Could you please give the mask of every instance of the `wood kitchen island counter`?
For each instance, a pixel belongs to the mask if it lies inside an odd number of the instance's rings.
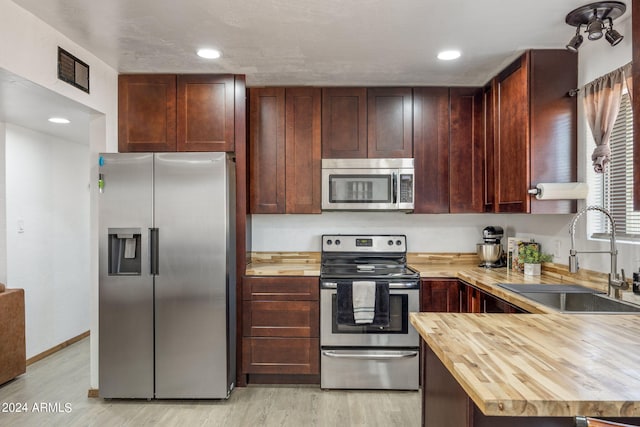
[[[426,343],[427,350],[423,362],[423,423],[427,426],[575,426],[574,416],[590,416],[617,420],[633,424],[640,424],[640,315],[574,314],[483,314],[461,313],[411,313],[411,322]]]

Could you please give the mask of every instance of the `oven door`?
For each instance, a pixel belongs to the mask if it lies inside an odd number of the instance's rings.
[[[419,347],[419,336],[416,330],[409,324],[409,312],[419,312],[419,287],[417,282],[389,283],[389,304],[390,324],[386,327],[361,325],[355,326],[337,324],[337,281],[330,281],[321,281],[320,312],[321,322],[320,329],[321,335],[320,344],[324,347]],[[349,283],[353,280],[344,280]]]

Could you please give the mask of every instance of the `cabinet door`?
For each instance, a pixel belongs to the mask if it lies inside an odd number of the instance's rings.
[[[564,49],[530,51],[530,64],[531,148],[530,189],[540,182],[573,182],[577,180],[577,107],[578,97],[567,96],[568,88],[578,87],[578,56]],[[571,213],[577,211],[577,200],[538,200],[530,195],[530,213]]]
[[[425,312],[460,312],[461,304],[461,296],[460,287],[457,279],[427,279],[421,281],[421,304],[420,311]]]
[[[495,104],[495,88],[496,80],[492,79],[483,89],[483,125],[484,129],[483,144],[483,192],[484,212],[493,212],[495,208],[494,202],[495,182],[495,166],[494,155],[495,121],[497,108]]]
[[[319,303],[315,301],[284,301],[255,300],[244,302],[243,311],[244,315],[243,322],[244,336],[263,337],[319,337]]]
[[[481,304],[484,313],[525,313],[525,311],[505,301],[484,292],[481,297]]]
[[[413,158],[412,133],[412,88],[369,88],[367,92],[368,158]]]
[[[177,100],[177,151],[234,151],[234,75],[187,75],[178,75]]]
[[[461,312],[477,313],[524,313],[527,312],[507,302],[488,293],[463,282],[459,282],[461,287],[466,305],[466,309]]]
[[[415,88],[413,94],[413,116],[415,184],[415,213],[449,213],[449,180],[450,176],[449,159],[449,90],[445,88]]]
[[[450,156],[449,165],[451,172],[449,179],[449,212],[454,213],[480,213],[484,211],[483,196],[484,189],[483,180],[483,153],[482,96],[482,89],[476,88],[450,88],[450,131],[449,150]]]
[[[528,193],[530,156],[529,149],[529,99],[528,58],[526,53],[504,70],[496,79],[497,113],[497,125],[494,144],[496,176],[495,203],[497,212],[514,212],[525,213],[529,211],[529,197]]]
[[[285,135],[285,151],[286,155],[285,178],[286,213],[292,214],[299,213],[321,213],[321,88],[287,88],[286,92]]]
[[[464,306],[464,312],[469,313],[482,313],[482,305],[481,294],[480,290],[469,285],[463,282],[461,285],[463,289],[462,294],[463,292]]]
[[[293,301],[319,301],[319,279],[315,277],[281,276],[246,276],[243,280],[243,292],[242,299],[247,300]]]
[[[319,359],[320,355],[319,338],[283,338],[261,337],[252,337],[250,338],[243,338],[242,363],[243,372],[249,374],[311,374],[318,375],[320,371]]]
[[[323,88],[322,93],[322,158],[367,158],[367,92],[365,88]]]
[[[176,75],[158,75],[120,75],[118,79],[118,112],[119,116],[118,139],[118,152],[129,152],[176,151]]]
[[[255,214],[260,213],[285,213],[285,88],[251,88],[249,92],[250,112],[249,173],[250,212]]]

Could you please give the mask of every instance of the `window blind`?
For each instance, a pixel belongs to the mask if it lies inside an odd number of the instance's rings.
[[[640,241],[640,212],[633,212],[633,117],[629,95],[625,93],[622,97],[620,110],[614,126],[610,140],[611,155],[608,167],[604,174],[592,173],[590,203],[603,206],[611,213],[616,223],[616,238],[623,240],[635,240]],[[602,215],[592,215],[588,225],[593,238],[609,238],[611,232],[609,224]]]

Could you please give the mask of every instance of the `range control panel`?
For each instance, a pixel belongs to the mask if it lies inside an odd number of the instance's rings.
[[[399,203],[413,203],[414,186],[413,179],[413,174],[400,174],[399,189]]]
[[[406,244],[406,235],[322,235],[322,252],[365,252],[374,253],[376,252],[387,253],[391,252],[396,253],[405,253],[407,249]]]

